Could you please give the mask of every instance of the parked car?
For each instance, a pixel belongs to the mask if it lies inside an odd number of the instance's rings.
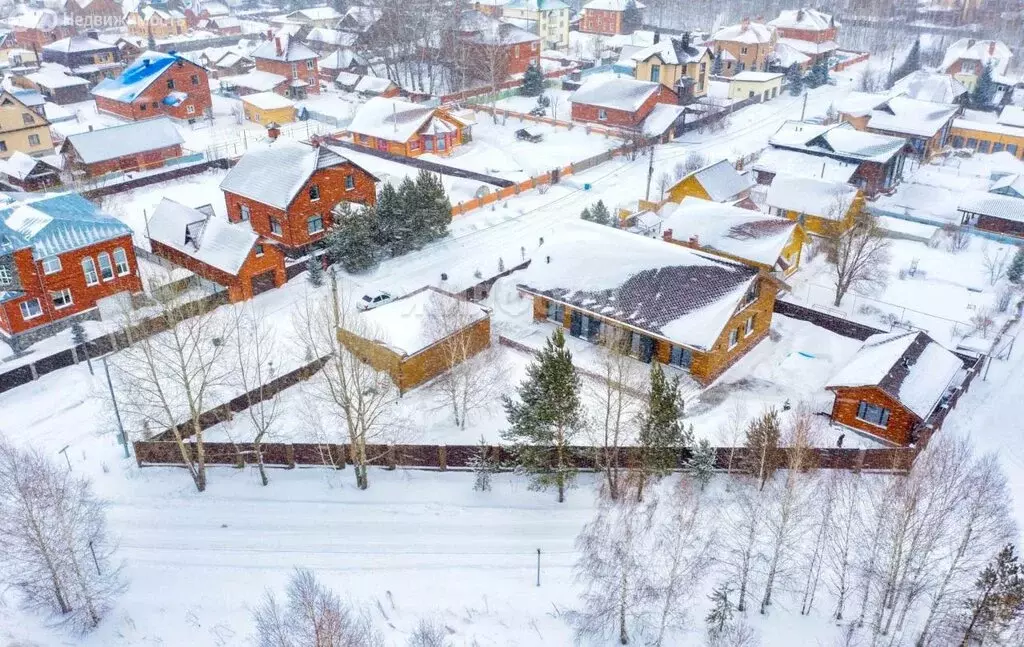
[[[515,133],[516,138],[534,143],[538,143],[542,141],[543,135],[535,129],[530,127],[518,129]]]
[[[363,295],[356,305],[357,309],[363,311],[372,309],[385,304],[394,300],[393,296],[386,292],[376,291]]]

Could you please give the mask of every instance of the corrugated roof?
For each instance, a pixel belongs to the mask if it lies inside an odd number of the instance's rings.
[[[28,199],[10,204],[0,210],[0,248],[13,249],[32,247],[34,258],[38,260],[107,240],[133,234],[132,230],[122,222],[99,211],[98,207],[77,193],[31,195]]]
[[[191,65],[196,65],[179,56],[160,52],[148,51],[141,54],[116,78],[103,80],[90,91],[94,95],[125,103],[132,102],[140,95],[166,70],[177,61],[182,61]]]
[[[632,112],[637,111],[649,97],[660,89],[661,84],[656,82],[649,82],[626,78],[617,78],[601,79],[597,78],[586,82],[569,97],[569,102],[596,106]]]
[[[62,146],[73,146],[84,163],[89,164],[182,144],[184,140],[172,121],[166,117],[157,118],[69,135]]]
[[[971,191],[962,195],[957,210],[965,213],[982,215],[1004,220],[1019,222],[1024,222],[1024,199],[1000,194],[981,191]]]

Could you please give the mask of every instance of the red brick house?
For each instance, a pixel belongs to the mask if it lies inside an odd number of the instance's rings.
[[[63,7],[71,22],[80,30],[84,29],[103,30],[119,29],[123,27],[123,16],[120,4],[114,0],[64,0]]]
[[[3,178],[3,183],[22,191],[39,191],[61,185],[59,174],[60,170],[52,161],[30,156],[20,151],[15,151],[10,157],[5,160],[0,161],[0,172]]]
[[[0,336],[17,350],[66,327],[77,318],[87,318],[99,299],[123,292],[139,292],[142,288],[132,241],[132,230],[118,220],[99,211],[95,205],[77,194],[43,194],[8,206],[0,212]]]
[[[775,28],[778,44],[790,47],[811,58],[812,64],[821,59],[827,60],[838,48],[837,38],[839,26],[831,15],[813,9],[802,8],[794,10],[781,10],[779,17],[769,22],[768,26]]]
[[[12,30],[15,44],[29,50],[41,48],[45,45],[70,36],[75,33],[74,25],[63,16],[50,9],[27,9],[23,12],[5,20],[7,26]]]
[[[643,5],[633,0],[592,0],[582,6],[582,17],[579,28],[581,32],[609,35],[626,34],[632,33],[640,25],[636,24],[630,25],[628,14],[631,2],[638,17]]]
[[[515,25],[500,21],[479,11],[465,10],[461,15],[457,41],[451,45],[469,64],[470,73],[475,77],[488,82],[502,80],[509,76],[524,73],[531,62],[538,58],[540,51],[540,37]]]
[[[302,144],[278,140],[266,148],[247,152],[229,172],[220,185],[225,196],[228,218],[231,222],[248,221],[257,233],[279,244],[287,256],[300,257],[312,246],[321,241],[332,224],[332,209],[341,202],[348,202],[373,205],[376,200],[376,177],[327,146]]]
[[[147,227],[153,253],[227,288],[231,303],[247,300],[266,290],[283,285],[287,281],[284,255],[275,243],[257,235],[248,223],[231,223],[214,215],[211,209],[197,210],[165,197],[154,210]]]
[[[183,156],[182,144],[183,139],[171,120],[164,117],[70,135],[61,144],[60,153],[64,159],[64,168],[74,176],[90,178],[117,171],[138,171],[163,166],[166,160]]]
[[[962,360],[921,331],[901,331],[870,336],[850,361],[827,383],[826,388],[836,394],[832,414],[833,422],[895,445],[905,446],[916,443],[927,419],[943,405],[943,401],[962,382],[965,372]]]
[[[658,104],[675,104],[679,101],[676,94],[659,82],[650,82],[624,78],[614,78],[606,80],[596,80],[586,83],[569,97],[572,108],[571,114],[574,121],[591,122],[616,127],[631,129],[640,128],[645,120]]]
[[[269,39],[251,52],[257,70],[283,76],[289,80],[284,93],[288,98],[301,99],[310,93],[318,95],[320,91],[317,53],[298,40],[287,35],[269,36]]]
[[[212,112],[212,101],[206,69],[177,55],[151,51],[141,53],[117,78],[103,80],[91,90],[98,110],[108,112],[130,120],[142,120],[160,116],[166,116],[191,122]]]

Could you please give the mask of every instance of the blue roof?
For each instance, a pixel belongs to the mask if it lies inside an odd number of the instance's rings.
[[[126,67],[119,77],[112,79],[104,79],[90,91],[94,95],[122,102],[132,102],[143,92],[166,70],[178,60],[186,60],[172,54],[152,51],[148,51],[139,55],[131,64]]]
[[[0,209],[0,253],[31,247],[36,260],[58,255],[65,252],[133,233],[130,227],[118,220],[100,211],[98,207],[77,193],[37,194],[26,200],[11,203]]]

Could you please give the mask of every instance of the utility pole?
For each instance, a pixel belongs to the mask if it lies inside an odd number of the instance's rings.
[[[647,182],[646,187],[645,200],[649,202],[652,179],[654,171],[654,152],[655,146],[653,142],[652,142],[650,147],[649,164],[647,176]]]
[[[803,122],[805,118],[808,96],[808,92],[805,90],[802,104],[800,121]]]
[[[537,565],[536,582],[536,586],[540,588],[540,569],[541,549],[537,548]]]
[[[127,439],[120,414],[115,394],[109,372],[109,368],[106,356],[101,357],[104,368],[104,370],[119,430],[120,441],[123,446],[125,459],[130,457]]]

